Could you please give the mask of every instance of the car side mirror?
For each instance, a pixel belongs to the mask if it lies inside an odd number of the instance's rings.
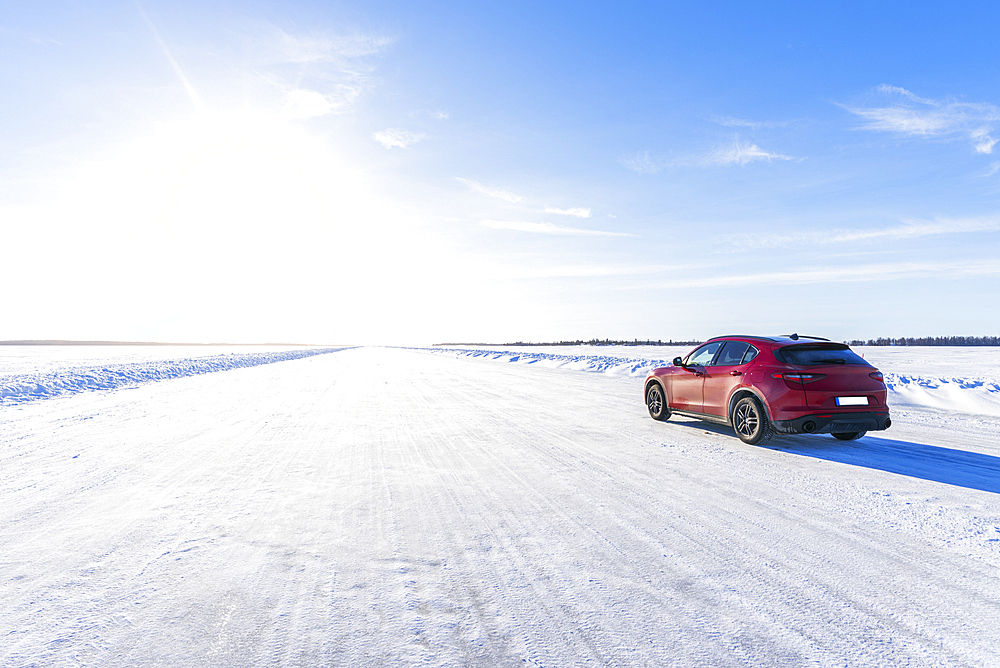
[[[677,356],[679,357],[675,357],[672,361],[672,364],[677,367],[684,367],[683,361],[681,357]]]

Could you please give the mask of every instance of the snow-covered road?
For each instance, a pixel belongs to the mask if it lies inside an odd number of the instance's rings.
[[[892,430],[847,444],[822,436],[780,437],[765,447],[745,446],[725,429],[677,418],[662,424],[649,419],[641,402],[642,377],[593,373],[410,350],[358,348],[313,357],[0,407],[0,666],[401,666],[618,666],[1000,666],[1000,419],[912,408],[895,412]]]

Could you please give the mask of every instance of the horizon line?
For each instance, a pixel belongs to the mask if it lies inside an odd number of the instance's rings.
[[[98,340],[8,340],[0,342],[0,346],[5,345],[67,345],[124,346],[306,346],[310,347],[319,346],[339,346],[344,344],[290,343],[286,342],[235,343],[229,342],[167,342],[145,341],[120,341]]]

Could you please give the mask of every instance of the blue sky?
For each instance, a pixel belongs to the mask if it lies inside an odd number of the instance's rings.
[[[7,3],[0,17],[3,128],[0,132],[0,250],[5,266],[0,339],[29,338],[406,343],[614,338],[701,338],[728,332],[813,334],[835,338],[996,334],[1000,320],[1000,62],[989,37],[1000,16],[998,5],[846,4],[818,9],[797,3],[700,7],[645,4],[302,2],[192,3],[147,1]]]

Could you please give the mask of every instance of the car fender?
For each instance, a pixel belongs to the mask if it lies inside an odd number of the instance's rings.
[[[757,397],[764,409],[768,419],[772,424],[774,422],[769,404],[763,395],[756,387],[746,384],[735,387],[728,397],[726,418],[729,422],[732,413],[736,398],[739,394],[748,392]]]
[[[665,383],[662,376],[653,376],[648,379],[644,386],[643,398],[644,403],[650,387],[653,383],[659,385],[663,394],[668,407],[670,407],[672,400],[669,389],[668,390],[669,383]]]

